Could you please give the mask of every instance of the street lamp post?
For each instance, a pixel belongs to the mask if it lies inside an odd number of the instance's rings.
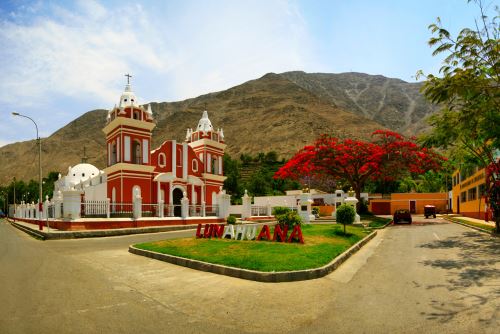
[[[26,118],[32,121],[35,126],[38,145],[39,147],[39,197],[38,208],[40,216],[40,222],[41,222],[42,210],[42,178],[41,157],[41,139],[39,135],[38,127],[35,121],[30,117],[16,112],[12,112],[12,115]],[[41,223],[40,224],[40,230],[41,228]]]
[[[17,210],[16,203],[16,177],[14,177],[13,180],[13,195],[14,199],[13,197],[14,210],[13,217],[12,217],[14,220],[15,222],[15,216],[17,211],[15,210]]]

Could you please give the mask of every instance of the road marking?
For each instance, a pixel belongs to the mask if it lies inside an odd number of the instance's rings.
[[[435,233],[433,233],[434,237],[438,240],[441,240],[437,234]]]

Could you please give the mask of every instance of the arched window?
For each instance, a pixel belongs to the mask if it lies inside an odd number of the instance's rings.
[[[158,158],[158,162],[160,167],[165,167],[166,165],[166,157],[164,153],[160,153]]]
[[[195,172],[199,171],[198,170],[198,161],[195,159],[193,159],[192,162],[192,170]]]
[[[111,165],[116,164],[117,160],[117,146],[116,141],[113,141],[112,146],[111,163]]]
[[[134,110],[133,113],[133,119],[139,120],[142,118],[140,117],[141,115],[140,111]]]
[[[211,162],[211,169],[213,174],[218,174],[218,159],[220,159],[216,156],[214,156]]]
[[[143,163],[142,162],[141,144],[139,140],[134,140],[132,146],[132,163],[139,164]]]
[[[181,149],[177,149],[176,159],[177,161],[177,166],[181,166],[182,164],[182,151]]]

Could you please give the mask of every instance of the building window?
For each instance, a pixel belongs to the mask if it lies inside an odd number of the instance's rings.
[[[131,156],[130,147],[130,138],[129,136],[125,136],[124,139],[124,160],[126,161],[130,161],[130,154]]]
[[[142,160],[144,164],[149,164],[149,140],[147,139],[143,139],[142,142],[142,151],[143,157],[142,155]]]
[[[117,160],[117,145],[115,141],[112,144],[112,150],[111,161],[111,165],[112,165],[116,164]]]
[[[192,170],[195,172],[199,171],[198,170],[198,163],[196,159],[193,159],[192,162]]]
[[[475,187],[468,190],[468,201],[472,201],[477,199],[477,188]]]
[[[166,165],[166,157],[164,153],[160,153],[159,156],[159,163],[160,167],[165,167]]]
[[[141,144],[138,140],[134,140],[133,142],[132,149],[132,163],[139,164],[143,163],[142,162],[141,148]]]
[[[133,119],[140,120],[140,112],[136,110],[134,110],[133,113]]]
[[[213,174],[219,174],[218,169],[218,157],[216,156],[212,158],[211,165],[212,165],[211,168]]]
[[[486,193],[486,186],[483,182],[483,184],[480,184],[479,187],[479,197],[484,197]]]
[[[464,190],[464,192],[461,192],[461,202],[466,202],[467,200],[467,194]]]

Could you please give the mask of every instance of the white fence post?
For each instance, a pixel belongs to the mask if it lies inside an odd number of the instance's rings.
[[[163,218],[164,216],[164,201],[162,200],[161,199],[158,203],[158,216],[159,218]]]
[[[217,200],[219,207],[218,217],[221,218],[226,218],[229,214],[230,199],[230,195],[226,194],[225,190],[221,190],[217,196]]]
[[[137,191],[137,194],[134,195],[133,204],[133,215],[134,219],[138,219],[142,217],[142,199],[138,193]]]
[[[111,202],[109,198],[106,198],[106,217],[109,218],[110,218],[111,210]]]
[[[243,219],[251,217],[252,213],[251,201],[251,197],[248,196],[247,190],[245,190],[245,193],[243,197],[242,198],[242,217]]]
[[[201,205],[201,217],[206,217],[206,203],[203,201]]]

